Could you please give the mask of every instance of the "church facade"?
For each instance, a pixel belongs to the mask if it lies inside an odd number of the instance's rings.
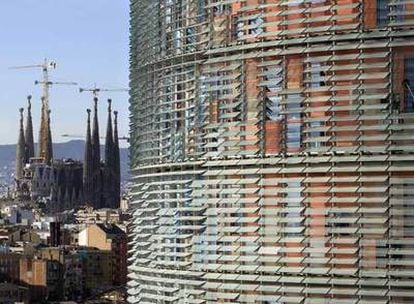
[[[51,124],[51,112],[46,101],[42,97],[42,105],[38,149],[35,155],[35,149],[31,108],[31,97],[29,95],[26,119],[26,125],[24,121],[24,109],[20,108],[20,123],[18,143],[16,148],[15,197],[20,201],[32,201],[45,203],[49,212],[58,212],[75,208],[84,205],[89,205],[96,209],[103,208],[118,208],[120,200],[120,167],[117,112],[112,113],[111,100],[108,100],[108,118],[105,143],[105,153],[104,160],[101,159],[101,151],[98,115],[98,99],[94,98],[93,122],[91,127],[91,110],[87,109],[87,125],[84,158],[83,162],[78,160],[54,158]]]

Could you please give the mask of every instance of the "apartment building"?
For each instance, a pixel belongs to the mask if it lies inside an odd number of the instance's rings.
[[[113,271],[112,262],[112,254],[108,251],[104,251],[94,248],[78,246],[60,246],[58,247],[48,247],[40,249],[38,253],[40,258],[44,261],[57,263],[59,266],[59,282],[61,290],[59,294],[66,300],[81,300],[89,296],[107,289],[112,286]]]
[[[123,286],[126,284],[127,276],[127,244],[128,242],[126,233],[119,227],[113,224],[93,224],[80,231],[79,236],[79,245],[82,246],[93,247],[105,252],[110,252],[112,255],[112,275],[113,273],[112,284],[115,286]]]

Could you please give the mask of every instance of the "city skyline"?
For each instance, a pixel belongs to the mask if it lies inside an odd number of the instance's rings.
[[[57,68],[51,72],[51,81],[77,81],[79,86],[66,86],[52,87],[51,91],[50,104],[52,112],[51,118],[54,129],[53,137],[55,142],[64,142],[70,140],[60,135],[65,134],[77,135],[84,139],[86,116],[86,108],[93,108],[92,95],[87,92],[80,94],[79,87],[93,87],[96,82],[97,87],[114,88],[127,88],[128,81],[128,1],[121,1],[114,4],[110,1],[75,1],[67,2],[45,1],[41,2],[27,0],[18,2],[0,2],[0,35],[3,41],[0,47],[0,81],[2,89],[0,93],[0,104],[7,110],[0,113],[0,144],[14,144],[17,140],[19,108],[26,107],[26,95],[32,95],[34,127],[38,127],[40,122],[41,87],[35,86],[34,82],[42,77],[40,69],[12,70],[12,66],[39,64],[46,58],[57,61]],[[128,94],[121,91],[108,94],[100,93],[100,120],[105,121],[106,100],[111,97],[114,102],[114,108],[120,112],[120,136],[128,136]],[[35,142],[39,135],[35,133]]]
[[[43,0],[20,0],[16,1],[0,1],[0,227],[0,303],[52,303],[64,301],[75,301],[81,303],[126,303],[126,295],[128,244],[128,227],[130,223],[128,186],[129,106],[129,0],[73,0],[69,1]]]

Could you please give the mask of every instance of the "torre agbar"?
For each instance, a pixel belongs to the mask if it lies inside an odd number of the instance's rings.
[[[133,218],[130,236],[128,298],[129,303],[335,303],[414,303],[414,0],[409,0],[131,0],[131,162],[132,170],[131,207]]]

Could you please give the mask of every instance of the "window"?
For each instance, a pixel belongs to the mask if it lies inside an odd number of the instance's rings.
[[[287,136],[286,145],[288,149],[296,149],[300,148],[301,140],[301,123],[299,122],[288,122],[287,125]]]
[[[215,16],[219,16],[227,14],[229,14],[231,10],[230,11],[230,6],[227,4],[218,4],[213,7],[213,15]]]
[[[165,21],[166,27],[171,26],[172,22],[172,6],[174,5],[172,1],[173,0],[167,0],[165,3]]]
[[[398,22],[404,21],[405,11],[404,13],[405,7],[404,3],[394,3],[392,9],[392,13],[391,15],[393,16],[392,20]]]
[[[286,1],[288,6],[293,6],[301,4],[305,1],[303,0],[288,0]]]
[[[206,116],[206,104],[208,103],[209,89],[208,82],[208,78],[209,77],[204,74],[202,74],[199,78],[199,89],[202,93],[198,95],[196,106],[196,114],[197,112],[196,118],[195,125],[200,126],[204,123]]]
[[[323,70],[323,64],[322,64],[318,62],[315,62],[311,64],[311,70],[310,74],[311,80],[310,84],[311,88],[317,88],[325,85],[324,79],[325,73]],[[322,126],[321,122],[317,121],[314,121],[309,124],[310,129],[311,128],[317,128]],[[310,148],[316,148],[320,146],[320,142],[312,142],[308,144]],[[321,136],[321,132],[310,132],[308,137],[317,137]]]
[[[235,22],[234,27],[233,34],[235,39],[243,39],[244,33],[244,28],[243,30],[244,24],[244,22],[239,20],[238,21],[238,17]]]
[[[404,70],[405,78],[403,82],[404,94],[404,110],[407,112],[414,112],[414,57],[409,57],[405,59],[404,66]]]
[[[302,98],[301,94],[288,94],[287,99],[286,110],[288,111],[286,117],[288,119],[297,119],[301,118],[301,114],[300,110],[301,106]]]
[[[299,149],[301,145],[301,124],[302,124],[300,120],[301,116],[301,106],[302,98],[301,94],[290,94],[287,96],[286,113],[287,111],[286,118],[286,147],[288,150],[295,149]]]
[[[181,39],[182,35],[181,30],[178,30],[174,31],[174,36],[173,34],[174,38],[173,38],[174,40],[174,46],[176,49],[180,49],[181,47]]]
[[[263,33],[262,25],[263,23],[263,19],[260,17],[256,17],[252,19],[249,19],[248,24],[249,22],[249,32],[248,30],[249,35],[257,36]]]
[[[314,122],[310,122],[309,127],[313,129],[313,128],[317,128],[316,129],[322,126],[322,123],[318,121],[312,121]],[[318,137],[323,135],[323,133],[318,131],[311,131],[313,132],[309,132],[309,137],[312,138]],[[317,141],[315,142],[310,142],[309,145],[310,148],[317,148],[321,146],[321,142]]]
[[[280,119],[280,111],[279,106],[281,98],[282,97],[276,96],[271,96],[266,99],[266,116],[268,120],[277,121],[281,120]]]
[[[289,6],[293,6],[298,5],[303,3],[306,1],[304,0],[286,0],[286,1]],[[313,4],[322,3],[326,1],[324,0],[309,0],[305,2],[310,3]]]
[[[301,214],[294,209],[293,208],[301,207],[302,196],[301,191],[301,182],[295,181],[290,181],[286,183],[287,194],[286,195],[287,201],[288,199],[287,207],[292,208],[291,210],[295,210],[293,211],[289,211],[286,215],[286,217],[291,218],[293,219],[287,223],[287,227],[299,227],[300,223],[299,222],[294,220],[295,219],[301,217]],[[288,233],[289,236],[296,236],[296,233]]]
[[[249,19],[247,22],[246,30],[248,35],[251,36],[255,37],[263,33],[263,27],[262,29],[263,22],[263,18],[259,16],[252,17],[254,18]],[[238,17],[237,16],[234,20],[232,34],[234,38],[240,40],[244,38],[245,38],[245,31],[244,33],[245,22]]]
[[[322,69],[323,65],[321,63],[317,62],[311,64],[311,87],[313,88],[320,87],[325,85],[324,79],[325,73]]]
[[[193,45],[197,42],[196,41],[195,37],[196,31],[195,27],[188,27],[186,30],[186,45],[187,51],[191,51],[189,52],[195,51],[195,46]]]
[[[205,0],[198,0],[198,22],[204,22],[206,20],[205,11]]]
[[[278,66],[268,67],[265,73],[265,79],[267,83],[265,88],[272,93],[277,93],[282,90],[283,78],[283,69]],[[267,119],[277,121],[275,120],[280,120],[280,106],[281,96],[274,96],[273,95],[266,98],[266,115]]]
[[[386,27],[388,23],[388,6],[387,4],[388,0],[377,0],[377,26],[380,27]]]

